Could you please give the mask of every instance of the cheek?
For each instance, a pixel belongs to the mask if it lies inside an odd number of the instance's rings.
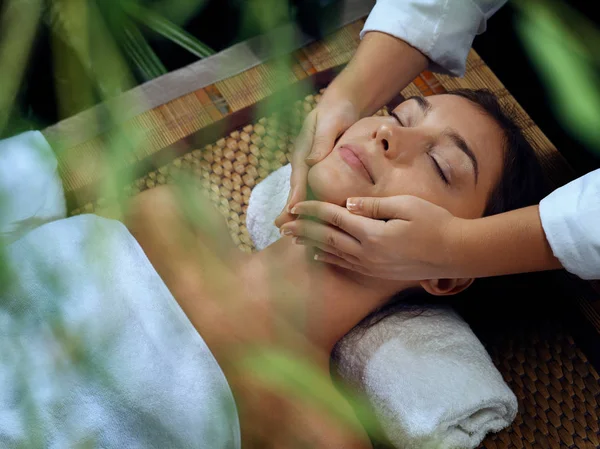
[[[372,185],[364,180],[360,179],[339,157],[336,153],[332,153],[325,159],[311,168],[308,174],[308,185],[316,199],[344,206],[348,197],[357,196],[372,196],[376,193]]]
[[[340,205],[344,205],[347,197],[346,193],[348,189],[346,185],[347,181],[345,176],[332,164],[330,160],[327,159],[314,166],[309,170],[308,177],[308,185],[317,200],[324,201]]]
[[[415,196],[430,202],[446,209],[455,216],[463,218],[477,218],[482,216],[483,209],[485,206],[485,201],[481,201],[480,196],[474,193],[457,190],[449,190],[435,178],[436,175],[428,173],[426,166],[422,171],[414,167],[409,169],[394,170],[389,179],[386,179],[386,184],[384,189],[379,196],[387,196],[408,195]]]
[[[450,192],[436,179],[434,174],[429,172],[425,162],[423,165],[417,164],[410,167],[394,168],[381,184],[382,189],[379,191],[377,196],[386,197],[404,195],[408,195],[417,197],[447,209],[451,212],[459,212],[456,208],[458,198],[457,198]]]
[[[380,196],[386,196],[409,195],[418,197],[437,204],[444,201],[444,192],[435,184],[435,180],[427,171],[427,167],[417,163],[410,167],[402,167],[395,168],[389,172],[388,176],[380,183],[380,187],[383,187],[380,192]]]

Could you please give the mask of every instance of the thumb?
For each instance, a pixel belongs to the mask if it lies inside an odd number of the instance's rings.
[[[368,197],[348,198],[346,204],[347,209],[354,214],[376,219],[393,219],[412,220],[415,216],[419,208],[425,204],[431,204],[417,197],[406,195],[399,196],[385,197]]]
[[[306,163],[312,166],[325,158],[332,150],[335,144],[336,140],[349,126],[337,119],[331,120],[324,119],[319,121],[317,116],[316,126],[312,144],[312,149],[306,159]]]
[[[274,224],[279,228],[286,223],[295,220],[296,216],[289,212],[291,208],[297,203],[305,200],[307,192],[306,183],[306,178],[307,174],[295,174],[300,178],[295,180],[293,179],[295,172],[292,172],[291,188],[284,208],[278,217],[275,219]]]

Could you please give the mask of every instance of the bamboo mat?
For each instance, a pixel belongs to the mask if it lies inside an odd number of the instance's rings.
[[[317,90],[289,106],[285,113],[276,113],[256,120],[254,105],[273,93],[275,67],[273,62],[258,66],[240,74],[180,97],[123,123],[121,127],[145,134],[139,151],[122,159],[121,164],[140,165],[143,175],[124,188],[130,195],[169,182],[184,170],[198,177],[212,200],[226,218],[232,238],[244,252],[254,250],[244,221],[251,189],[273,170],[288,162],[293,140],[306,114],[315,107],[320,95]],[[535,321],[485,342],[496,365],[519,399],[519,415],[510,428],[486,439],[482,448],[600,448],[600,377],[573,339],[569,331],[560,322]],[[540,156],[548,177],[555,186],[563,184],[574,176],[562,157],[475,52],[470,52],[465,78],[457,79],[425,72],[402,92],[403,96],[437,94],[453,88],[488,88],[512,109],[524,131]],[[91,197],[89,187],[101,179],[102,173],[106,168],[102,153],[109,134],[97,137],[62,152],[59,156],[61,174],[72,206],[71,215],[99,211],[111,204],[109,199]],[[322,74],[321,83],[332,78],[331,69],[349,61],[359,42],[358,34],[364,22],[360,21],[344,28],[321,42],[317,42],[293,53],[287,78],[288,82],[312,80]],[[592,323],[600,327],[597,302],[587,296],[573,293],[571,300],[576,301]],[[165,154],[174,154],[169,160],[164,160]]]

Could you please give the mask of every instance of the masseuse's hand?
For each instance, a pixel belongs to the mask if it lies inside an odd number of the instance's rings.
[[[345,208],[324,202],[309,201],[296,204],[292,211],[301,217],[281,227],[282,235],[296,237],[296,243],[317,248],[316,258],[321,261],[379,278],[402,280],[416,280],[452,277],[460,267],[454,248],[461,241],[464,224],[469,220],[457,218],[445,209],[414,196],[397,196],[382,198],[349,198]],[[301,216],[315,217],[320,221],[309,220]]]
[[[285,207],[275,222],[276,226],[280,227],[284,224],[295,219],[294,215],[290,214],[291,207],[297,203],[306,200],[307,190],[307,179],[309,167],[325,158],[333,149],[336,139],[340,135],[360,118],[358,110],[346,96],[341,97],[337,91],[327,91],[316,108],[308,114],[295,144],[295,148],[292,159],[292,172],[290,180],[291,188]]]
[[[351,61],[329,86],[318,105],[307,117],[297,142],[292,161],[291,191],[285,208],[275,222],[278,227],[297,218],[286,209],[306,199],[307,176],[309,167],[320,161],[332,151],[336,138],[360,118],[371,115],[390,100],[413,80],[428,64],[428,59],[420,51],[401,40],[384,33],[373,31],[366,33]]]

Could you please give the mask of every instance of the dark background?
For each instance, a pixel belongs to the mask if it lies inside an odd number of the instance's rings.
[[[515,31],[515,11],[510,3],[495,14],[488,22],[488,28],[486,32],[476,38],[473,47],[520,104],[579,174],[583,174],[596,168],[600,167],[600,157],[594,155],[564,129],[554,113],[548,100],[548,93],[545,89],[541,80],[528,58]],[[599,27],[598,13],[593,11],[599,5],[595,1],[568,1],[569,4],[593,20]]]
[[[515,11],[510,2],[488,21],[488,31],[475,39],[474,48],[579,174],[583,174],[600,166],[600,157],[594,155],[564,129],[553,112],[547,99],[548,94],[524,51],[515,30]],[[13,134],[32,125],[41,128],[60,120],[57,113],[49,32],[47,28],[41,27],[37,37],[30,64],[19,94],[17,109],[8,132]],[[185,24],[186,30],[217,51],[255,35],[259,32],[258,19],[243,10],[243,0],[208,0],[202,10]],[[331,24],[339,8],[334,0],[296,0],[292,2],[293,8],[293,17],[303,30],[317,37],[323,33],[327,24]],[[151,45],[169,71],[196,61],[196,57],[177,46],[145,30]],[[598,15],[594,13],[595,1],[583,0],[567,2],[598,24]]]

